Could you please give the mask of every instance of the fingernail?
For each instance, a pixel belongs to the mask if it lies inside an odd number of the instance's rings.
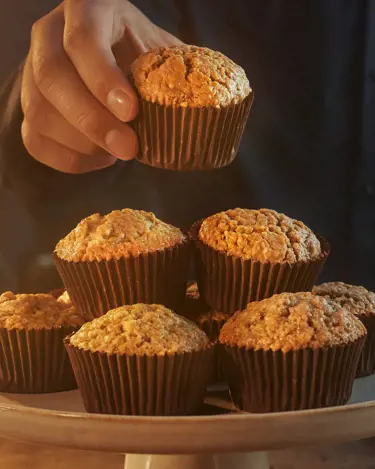
[[[116,129],[113,129],[106,134],[105,142],[111,154],[121,159],[131,159],[126,155],[129,155],[129,138]]]
[[[111,110],[120,120],[124,121],[128,121],[132,111],[132,101],[128,95],[123,91],[119,89],[111,90],[108,94],[107,98],[107,102],[108,106]]]

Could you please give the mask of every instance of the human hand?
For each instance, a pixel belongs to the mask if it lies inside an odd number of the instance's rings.
[[[126,160],[134,158],[137,153],[137,137],[134,131],[127,123],[135,118],[138,108],[137,96],[126,78],[126,73],[131,63],[142,53],[151,48],[182,44],[178,39],[155,25],[127,0],[67,0],[33,25],[30,50],[25,64],[22,83],[21,102],[24,115],[22,126],[22,138],[27,151],[38,161],[57,170],[68,173],[84,173],[113,165],[117,159]]]

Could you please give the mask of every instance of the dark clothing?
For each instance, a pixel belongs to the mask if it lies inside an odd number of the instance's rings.
[[[49,254],[58,240],[74,227],[80,219],[94,212],[104,213],[117,208],[128,207],[154,211],[159,218],[185,228],[194,220],[222,209],[238,206],[253,208],[272,208],[302,220],[315,231],[326,236],[334,246],[323,278],[361,284],[375,290],[375,2],[363,0],[352,2],[344,0],[309,0],[305,2],[273,0],[174,0],[141,0],[133,2],[154,21],[189,43],[201,44],[222,51],[245,68],[255,95],[255,101],[238,156],[233,164],[225,169],[199,173],[175,173],[147,167],[135,162],[118,162],[114,167],[84,175],[67,175],[43,166],[31,158],[24,149],[20,136],[19,73],[5,87],[0,106],[4,123],[1,131],[0,240],[0,290],[32,291],[48,290],[57,286],[59,281],[49,261]],[[18,60],[27,53],[27,41],[22,45]]]

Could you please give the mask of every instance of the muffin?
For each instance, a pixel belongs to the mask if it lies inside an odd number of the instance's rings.
[[[183,304],[185,295],[190,251],[190,243],[181,230],[156,218],[154,214],[139,210],[124,209],[114,211],[106,215],[94,214],[81,221],[76,228],[57,244],[53,257],[72,302],[79,310],[84,312],[88,320],[104,314],[109,310],[125,304],[146,303],[161,303],[176,309]]]
[[[301,293],[283,293],[248,305],[246,309],[237,313],[225,323],[220,332],[219,341],[222,347],[223,358],[233,400],[242,410],[250,412],[268,412],[298,410],[340,405],[346,404],[350,397],[357,367],[366,336],[366,330],[362,323],[349,311],[330,299],[305,292]]]
[[[223,54],[203,47],[183,45],[169,48],[161,48],[150,51],[140,56],[131,66],[131,78],[138,93],[140,102],[140,110],[136,124],[140,145],[140,152],[138,158],[141,162],[156,167],[174,170],[204,170],[223,167],[231,163],[236,155],[253,100],[253,94],[244,70]]]
[[[192,322],[161,305],[136,304],[123,306],[110,311],[105,315],[83,325],[79,331],[66,339],[65,343],[87,411],[96,413],[146,415],[182,415],[194,413],[202,403],[205,391],[212,369],[212,349],[208,337]]]
[[[323,239],[318,237],[303,223],[273,210],[266,209],[254,210],[237,208],[213,215],[193,226],[191,233],[196,245],[196,260],[199,288],[205,300],[213,310],[231,313],[244,309],[249,302],[260,300],[277,293],[305,291],[311,290],[329,254],[329,244]]]
[[[313,287],[313,294],[327,297],[340,304],[340,305],[354,314],[362,321],[367,330],[367,337],[357,372],[358,377],[366,376],[375,373],[375,293],[369,291],[363,287],[350,285],[340,282],[330,282]]]
[[[12,393],[46,393],[69,390],[77,387],[70,363],[63,344],[63,339],[84,323],[83,318],[72,305],[60,302],[50,294],[15,294],[11,292],[5,292],[0,297],[0,391]]]

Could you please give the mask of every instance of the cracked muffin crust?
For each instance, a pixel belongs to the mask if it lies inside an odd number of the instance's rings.
[[[70,344],[78,348],[94,352],[115,353],[133,355],[159,355],[189,352],[203,350],[209,344],[209,340],[205,333],[199,329],[197,325],[183,317],[176,314],[171,310],[161,305],[136,304],[123,306],[110,311],[105,315],[85,324],[74,334],[70,338]]]
[[[225,107],[242,101],[250,94],[251,90],[247,77],[243,69],[221,53],[202,47],[185,45],[168,48],[160,48],[146,53],[137,58],[130,68],[134,79],[135,85],[140,95],[144,100],[166,106],[191,107]]]
[[[70,303],[66,303],[58,300],[50,294],[15,294],[12,292],[5,292],[0,297],[0,327],[8,329],[24,329],[28,330],[39,329],[49,329],[64,326],[81,326],[84,322],[83,318]]]
[[[326,297],[331,299],[346,309],[359,316],[364,316],[375,315],[375,294],[361,286],[355,286],[341,282],[329,282],[313,287],[313,293],[317,295]]]
[[[68,261],[96,261],[116,259],[144,254],[170,248],[185,241],[186,237],[179,229],[160,220],[152,213],[140,210],[124,209],[114,211],[104,216],[97,213],[82,220],[77,227],[57,244],[55,252],[59,258]]]
[[[58,296],[57,301],[64,303],[68,305],[72,305],[72,304],[71,300],[67,291],[65,291],[60,295]]]
[[[237,313],[222,327],[219,339],[220,343],[231,346],[245,347],[256,350],[280,350],[284,352],[306,348],[312,349],[342,345],[353,342],[366,335],[366,330],[361,321],[348,310],[331,300],[308,292],[304,293],[283,293],[258,302],[250,303],[245,310]]]
[[[265,263],[294,263],[300,261],[309,261],[318,257],[321,253],[321,247],[320,242],[314,233],[303,223],[273,210],[265,209],[255,210],[237,208],[216,214],[204,220],[201,225],[198,236],[199,240],[208,246],[218,251],[247,260],[251,259]]]

